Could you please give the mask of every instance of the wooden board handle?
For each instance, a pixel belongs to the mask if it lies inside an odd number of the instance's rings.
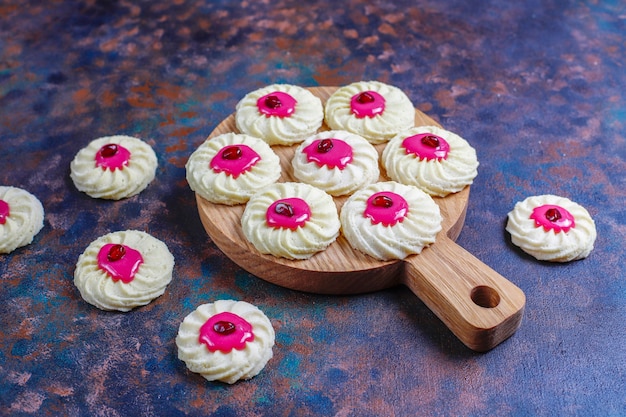
[[[483,263],[443,233],[440,233],[436,244],[424,249],[420,255],[412,257],[407,263],[403,283],[413,291],[444,323],[466,346],[473,350],[481,352],[491,349],[512,335],[521,324],[525,302],[525,295],[519,288]]]

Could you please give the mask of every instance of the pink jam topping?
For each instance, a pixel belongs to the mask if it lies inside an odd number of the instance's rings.
[[[235,314],[228,312],[222,312],[211,317],[201,326],[199,336],[199,342],[204,343],[211,352],[220,351],[224,353],[228,353],[233,349],[240,350],[244,349],[247,342],[254,340],[254,335],[251,324],[241,317]]]
[[[257,106],[260,112],[267,117],[276,116],[282,118],[289,117],[294,112],[297,101],[290,95],[286,93],[278,91],[275,91],[262,97],[257,100]]]
[[[404,139],[402,145],[405,149],[407,154],[414,154],[421,160],[425,159],[430,160],[436,159],[439,160],[446,159],[450,150],[450,145],[446,140],[439,136],[429,133],[423,133],[407,137]]]
[[[320,140],[315,140],[303,150],[307,157],[307,161],[317,163],[320,167],[325,165],[332,169],[336,167],[343,170],[353,159],[352,147],[344,141],[339,139],[322,139]]]
[[[131,154],[128,150],[120,145],[111,143],[102,146],[95,156],[96,166],[102,167],[103,171],[107,169],[114,171],[118,169],[122,170],[124,166],[128,166]]]
[[[408,213],[408,203],[403,197],[395,193],[386,191],[382,191],[374,194],[367,200],[366,208],[364,212],[364,216],[370,219],[373,224],[381,223],[385,226],[393,226],[398,222],[402,222]]]
[[[210,168],[217,173],[224,172],[236,179],[243,173],[249,171],[262,158],[253,149],[243,144],[235,145],[226,146],[211,159],[210,164]]]
[[[275,201],[267,210],[266,215],[266,220],[268,225],[275,228],[286,228],[294,230],[304,225],[311,216],[311,211],[309,205],[303,200],[299,198],[288,198]]]
[[[351,112],[358,118],[362,118],[367,117],[372,118],[384,112],[385,108],[385,100],[383,96],[374,91],[367,91],[354,95],[351,99]]]
[[[9,205],[6,201],[2,200],[0,200],[0,224],[5,224],[7,219],[10,214],[10,210]]]
[[[143,262],[143,258],[140,252],[127,246],[120,244],[106,244],[99,251],[97,258],[99,268],[105,271],[110,275],[114,282],[120,280],[124,283],[128,283],[132,281],[138,269]]]
[[[535,221],[535,227],[543,227],[545,231],[554,230],[555,234],[561,231],[567,233],[570,229],[575,227],[575,222],[572,214],[561,206],[553,205],[543,205],[533,209],[533,211],[529,217]]]

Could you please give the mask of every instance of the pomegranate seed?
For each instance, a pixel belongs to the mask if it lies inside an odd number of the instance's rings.
[[[357,101],[362,104],[372,103],[375,100],[373,96],[367,92],[363,92],[362,94],[361,92],[357,98]]]
[[[120,244],[116,244],[109,249],[109,253],[107,255],[107,259],[111,262],[113,262],[121,260],[124,256],[126,251],[124,246]]]
[[[275,207],[275,209],[274,209],[277,214],[282,215],[288,217],[292,217],[294,214],[293,208],[290,204],[284,203],[278,203]]]
[[[423,145],[433,148],[437,148],[440,144],[439,138],[437,136],[429,135],[422,138],[421,141]]]
[[[266,97],[265,101],[265,105],[269,108],[274,109],[278,108],[282,106],[282,104],[280,100],[277,96],[271,95],[270,95]]]
[[[317,150],[320,153],[328,153],[333,147],[333,143],[331,139],[323,139],[318,143]]]
[[[108,145],[104,145],[100,150],[101,157],[108,158],[112,157],[117,154],[118,150],[118,146],[115,144],[106,144]]]
[[[222,152],[222,158],[228,160],[234,160],[238,159],[242,156],[242,152],[240,147],[236,146],[229,146],[231,147],[226,147]]]
[[[218,321],[213,325],[213,329],[216,333],[224,335],[227,335],[232,333],[236,330],[236,326],[232,322],[224,321]]]
[[[374,206],[379,207],[388,208],[392,206],[393,204],[393,200],[389,197],[384,195],[380,195],[376,197],[375,197],[372,203]]]
[[[558,221],[562,216],[559,210],[555,208],[551,208],[546,211],[545,215],[546,219],[552,222]]]

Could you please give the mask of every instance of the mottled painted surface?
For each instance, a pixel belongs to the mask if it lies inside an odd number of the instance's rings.
[[[25,188],[40,198],[46,210],[45,227],[32,244],[0,258],[0,415],[133,416],[187,415],[196,416],[556,416],[619,416],[626,414],[626,283],[624,240],[626,236],[626,4],[622,1],[532,1],[516,2],[442,0],[408,1],[171,1],[5,1],[0,4],[0,184]],[[513,337],[485,355],[466,349],[411,292],[402,287],[360,296],[321,296],[288,291],[253,277],[225,258],[203,231],[183,170],[187,158],[246,92],[276,81],[304,85],[339,85],[372,78],[400,86],[420,109],[469,140],[477,150],[481,162],[460,244],[524,290],[528,302],[522,326]],[[277,332],[275,356],[258,377],[232,386],[204,381],[177,359],[174,340],[179,323],[196,305],[221,298],[243,299],[259,306],[271,318]],[[71,281],[75,262],[86,246],[101,234],[127,228],[143,229],[167,243],[176,259],[174,278],[166,293],[150,305],[125,314],[102,312],[82,301]],[[516,201],[541,193],[561,194],[585,206],[596,220],[599,236],[591,257],[564,266],[538,262],[513,247],[504,229],[506,215]],[[90,139],[115,133],[136,135],[151,143],[160,158],[156,179],[141,195],[119,202],[93,200],[75,189],[69,177],[69,162]]]

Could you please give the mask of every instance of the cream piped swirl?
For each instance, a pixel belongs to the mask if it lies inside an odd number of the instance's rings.
[[[308,259],[314,254],[327,248],[331,243],[335,241],[339,233],[340,225],[336,207],[331,196],[322,190],[307,184],[291,182],[287,183],[277,183],[267,187],[252,196],[246,205],[241,220],[242,228],[245,236],[255,247],[259,252],[289,259]],[[277,200],[292,198],[304,200],[310,209],[310,216],[303,225],[295,229],[267,226],[267,211]]]
[[[296,150],[292,162],[295,177],[301,182],[309,184],[321,189],[334,196],[348,195],[367,184],[377,181],[380,175],[378,161],[378,154],[375,148],[365,139],[353,133],[345,131],[324,131],[310,137],[300,144]],[[349,145],[352,151],[352,160],[342,168],[338,167],[321,166],[317,163],[308,159],[304,149],[316,141],[326,139],[334,139],[342,141]]]
[[[117,200],[133,196],[144,190],[155,177],[158,162],[155,152],[146,142],[134,137],[122,135],[116,135],[99,138],[94,140],[76,154],[70,165],[70,175],[77,189],[94,198]],[[131,153],[127,165],[117,169],[111,169],[96,165],[96,156],[103,146],[112,144],[121,146]]]
[[[267,143],[260,139],[246,134],[226,133],[203,142],[191,155],[186,164],[186,178],[191,189],[207,200],[218,204],[233,205],[245,203],[255,193],[261,188],[277,181],[281,174],[280,160]],[[251,168],[236,177],[225,172],[215,172],[210,166],[211,162],[225,146],[247,145],[261,157]]]
[[[413,105],[407,95],[400,88],[376,81],[360,81],[341,87],[334,92],[325,104],[325,122],[332,130],[344,130],[358,134],[374,144],[387,142],[395,135],[414,126],[415,110]],[[354,96],[367,91],[373,91],[381,95],[385,100],[384,111],[372,117],[358,117],[352,112],[351,103]]]
[[[393,181],[372,184],[357,191],[346,201],[341,210],[340,217],[342,232],[352,247],[379,260],[403,259],[412,254],[418,254],[427,246],[435,242],[436,236],[442,228],[441,224],[442,220],[439,207],[429,195],[414,186],[401,184]],[[408,211],[402,220],[391,226],[387,226],[382,223],[374,224],[371,219],[364,214],[368,206],[368,200],[373,195],[382,192],[391,192],[403,197],[408,205]]]
[[[178,352],[178,358],[184,362],[189,370],[199,374],[209,381],[220,381],[231,384],[239,380],[249,379],[259,374],[273,355],[272,349],[274,345],[275,333],[272,324],[265,314],[257,307],[244,301],[226,300],[220,300],[202,305],[185,317],[179,328],[176,340]],[[253,340],[246,342],[244,349],[233,349],[226,353],[219,351],[211,352],[206,345],[199,341],[201,327],[214,315],[226,312],[232,313],[242,318],[252,326]]]
[[[128,230],[110,233],[100,237],[91,243],[79,257],[74,272],[74,283],[85,301],[103,310],[114,310],[126,312],[136,307],[148,304],[153,300],[163,294],[167,286],[171,282],[174,263],[174,257],[163,242],[142,231]],[[100,251],[106,244],[119,244],[128,246],[140,252],[143,261],[131,282],[125,283],[120,280],[116,281],[104,270],[99,267],[97,258]]]
[[[306,89],[298,86],[286,84],[274,84],[253,91],[245,95],[236,105],[235,120],[237,128],[240,132],[260,138],[272,145],[292,145],[300,142],[317,131],[321,127],[324,117],[324,112],[321,100]],[[294,111],[286,117],[269,116],[261,112],[257,104],[259,99],[274,92],[289,94],[296,102]]]
[[[381,157],[382,164],[391,179],[401,183],[416,186],[431,195],[444,197],[449,194],[460,191],[466,186],[472,184],[477,174],[478,161],[475,149],[464,139],[454,133],[435,126],[418,126],[396,135],[386,146]],[[414,154],[407,152],[402,143],[406,138],[423,133],[430,133],[446,140],[450,148],[445,159],[422,159]]]
[[[520,202],[516,203],[512,211],[508,213],[508,218],[506,229],[510,234],[512,243],[521,248],[525,252],[539,260],[558,262],[567,262],[586,258],[593,249],[597,234],[595,224],[588,211],[583,207],[567,198],[548,194],[529,197]],[[539,224],[531,217],[533,210],[544,205],[552,205],[561,207],[569,212],[574,217],[574,226],[565,231],[547,230]]]
[[[9,186],[0,186],[0,200],[6,204],[8,214],[0,223],[0,253],[9,253],[20,247],[30,244],[43,227],[44,213],[44,209],[40,201],[31,193],[21,188]]]

